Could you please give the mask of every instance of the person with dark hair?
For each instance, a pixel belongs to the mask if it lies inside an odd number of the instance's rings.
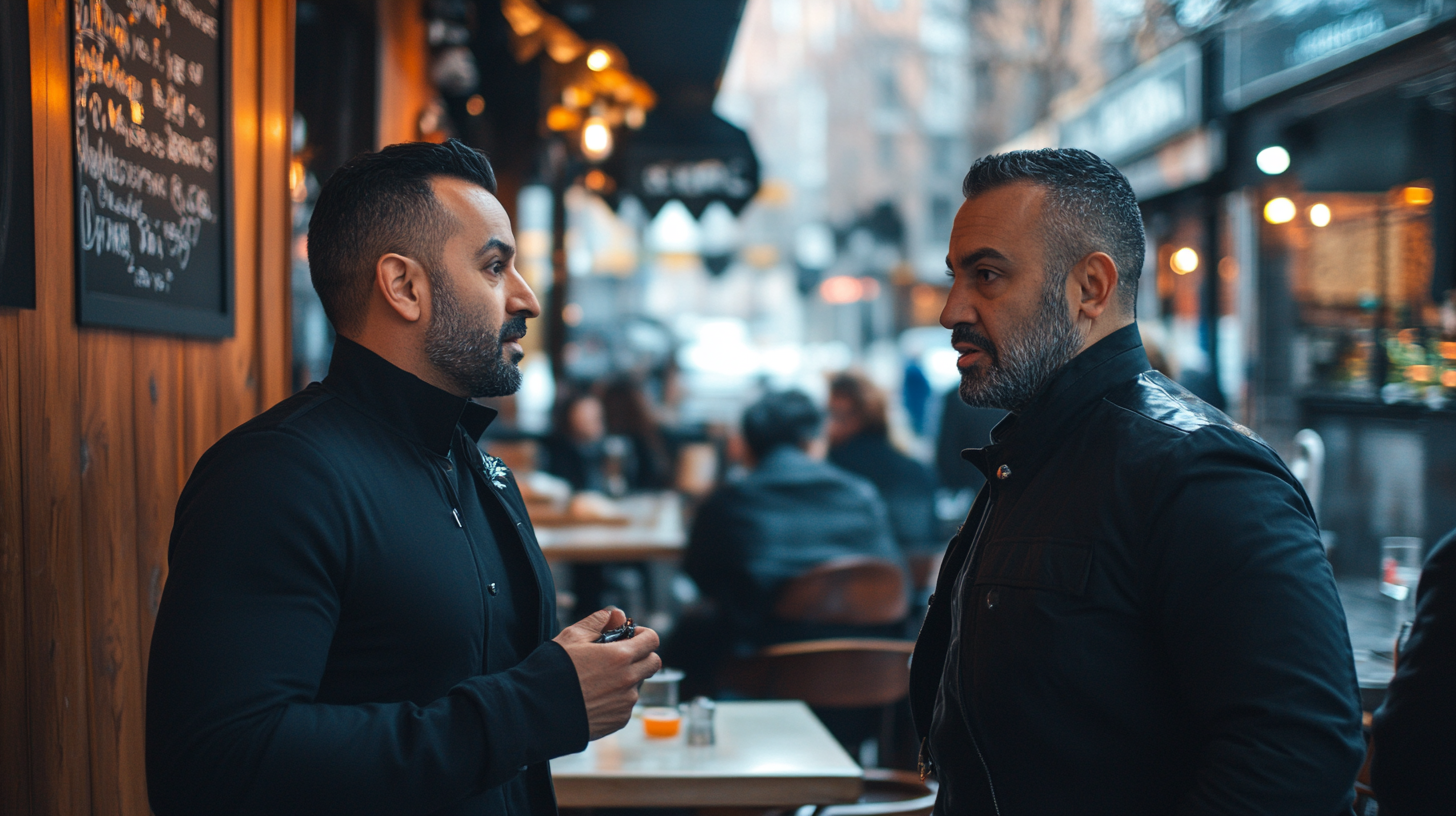
[[[1405,643],[1399,649],[1396,672],[1382,706],[1374,713],[1371,785],[1381,813],[1390,816],[1456,813],[1456,672],[1456,529],[1436,544],[1425,561],[1417,590],[1415,620]]]
[[[554,587],[513,475],[500,461],[482,454],[476,442],[496,413],[471,398],[511,394],[520,386],[521,337],[540,306],[514,266],[515,241],[486,157],[459,142],[396,145],[351,159],[325,183],[310,223],[310,270],[337,337],[328,376],[229,433],[201,457],[179,500],[169,551],[169,569],[150,649],[146,713],[146,764],[150,803],[155,813],[330,812],[515,814],[556,812],[548,761],[626,725],[640,681],[657,671],[656,633],[640,627],[634,639],[596,644],[599,634],[623,623],[621,610],[603,610],[558,633]]]
[[[559,393],[553,407],[551,431],[543,441],[543,458],[541,469],[567,481],[575,491],[608,492],[607,478],[603,467],[605,454],[604,447],[606,428],[604,423],[602,402],[588,386],[566,387]]]
[[[628,487],[635,490],[660,490],[672,487],[674,476],[673,468],[674,458],[672,446],[654,414],[652,405],[640,381],[631,375],[619,375],[607,381],[602,390],[601,399],[607,433],[627,440],[630,447],[625,476]]]
[[[1309,500],[1286,466],[1265,442],[1148,366],[1133,311],[1143,254],[1142,224],[1134,192],[1117,168],[1084,149],[1047,149],[986,156],[970,167],[948,247],[951,287],[941,318],[959,355],[960,397],[971,405],[1009,410],[986,446],[963,453],[988,479],[944,560],[911,664],[911,706],[921,741],[921,768],[939,780],[936,814],[1225,812],[1348,813],[1363,752],[1358,689],[1346,623]]]
[[[831,377],[829,385],[828,420],[829,461],[840,468],[860,476],[874,484],[886,505],[897,542],[906,555],[926,555],[942,549],[945,541],[939,537],[934,502],[936,480],[929,468],[898,450],[889,439],[886,395],[864,375],[856,372],[842,372]]]
[[[697,622],[686,618],[663,652],[671,662],[686,671],[693,684],[709,684],[719,660],[731,653],[747,653],[766,644],[822,637],[899,635],[900,625],[871,629],[814,627],[775,619],[771,613],[783,583],[824,562],[847,556],[871,556],[887,559],[905,567],[883,503],[871,483],[822,461],[813,454],[824,418],[808,396],[797,390],[767,394],[743,412],[742,431],[752,470],[745,478],[722,485],[704,502],[692,524],[683,567],[714,609]]]

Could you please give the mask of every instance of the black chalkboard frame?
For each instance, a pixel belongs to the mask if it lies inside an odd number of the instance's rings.
[[[3,109],[3,118],[0,122],[0,306],[35,309],[35,243],[31,77],[29,58],[28,3],[13,1],[0,10],[0,42],[7,44],[0,51],[0,105]]]
[[[220,71],[217,78],[221,113],[218,137],[221,174],[219,208],[221,256],[218,272],[221,276],[220,302],[215,309],[165,304],[88,290],[81,243],[80,202],[76,201],[72,206],[75,229],[73,240],[76,263],[77,321],[79,325],[130,329],[185,336],[222,339],[235,334],[235,252],[233,182],[233,162],[232,53],[230,15],[231,0],[219,0],[218,31]],[[74,3],[68,17],[68,30],[74,34],[76,24]],[[74,49],[71,49],[71,88],[75,87]]]

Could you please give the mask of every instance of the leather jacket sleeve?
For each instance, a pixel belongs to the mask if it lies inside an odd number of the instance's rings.
[[[1344,614],[1311,510],[1301,488],[1272,452],[1223,427],[1206,427],[1180,440],[1164,468],[1178,468],[1177,478],[1155,480],[1171,486],[1157,507],[1148,539],[1155,550],[1152,599],[1161,606],[1155,615],[1176,682],[1191,710],[1188,727],[1199,731],[1205,748],[1197,764],[1194,784],[1178,804],[1177,813],[1329,813],[1348,810],[1354,776],[1363,758],[1358,689]]]

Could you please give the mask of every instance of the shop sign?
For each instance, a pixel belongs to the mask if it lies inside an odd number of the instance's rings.
[[[1183,41],[1115,81],[1095,97],[1083,112],[1061,125],[1061,146],[1087,149],[1115,164],[1156,147],[1172,137],[1198,126],[1202,118],[1202,65],[1200,49],[1192,43]]]
[[[759,188],[759,165],[746,133],[708,112],[681,122],[651,121],[626,148],[623,158],[624,192],[636,195],[649,214],[654,215],[669,200],[680,200],[698,218],[712,201],[721,201],[734,213],[740,212]]]
[[[1224,33],[1224,103],[1228,109],[1235,110],[1319,76],[1425,30],[1456,12],[1456,0],[1260,0],[1231,22]]]

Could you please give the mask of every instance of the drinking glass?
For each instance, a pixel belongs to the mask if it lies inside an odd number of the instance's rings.
[[[1381,593],[1395,600],[1394,623],[1393,630],[1398,634],[1403,623],[1414,620],[1416,592],[1421,572],[1422,538],[1400,536],[1383,538],[1381,544]]]

